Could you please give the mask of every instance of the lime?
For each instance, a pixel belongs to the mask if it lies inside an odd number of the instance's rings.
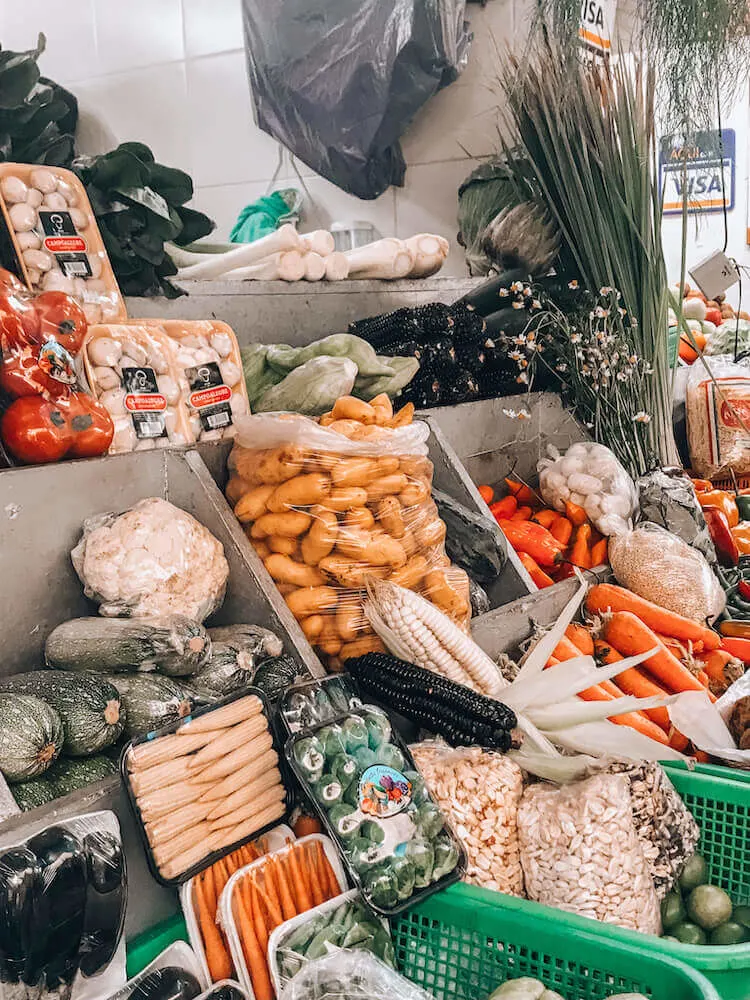
[[[706,933],[698,925],[688,922],[684,922],[672,928],[674,937],[681,943],[693,945],[703,945],[707,943]]]
[[[744,943],[750,936],[746,928],[734,920],[728,920],[712,931],[709,938],[710,945],[734,945]]]
[[[750,929],[750,905],[741,905],[734,908],[733,919],[746,928]]]
[[[708,867],[705,860],[702,856],[695,854],[687,862],[678,880],[679,887],[683,892],[687,893],[706,882],[708,875]]]
[[[671,892],[663,899],[661,906],[662,925],[667,930],[678,924],[683,922],[686,918],[686,914],[682,899],[679,893],[675,892]]]
[[[727,893],[719,887],[705,884],[696,887],[690,894],[687,901],[687,909],[690,919],[706,930],[713,930],[730,919],[732,915],[733,905],[731,899]]]

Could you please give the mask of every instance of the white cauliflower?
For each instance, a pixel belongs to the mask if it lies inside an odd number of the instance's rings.
[[[99,613],[109,617],[126,616],[151,618],[169,615],[181,615],[201,621],[218,608],[223,600],[229,571],[222,544],[201,524],[189,514],[161,498],[147,498],[122,514],[107,514],[88,519],[84,524],[82,537],[71,553],[73,564],[83,584],[85,595],[100,604]]]

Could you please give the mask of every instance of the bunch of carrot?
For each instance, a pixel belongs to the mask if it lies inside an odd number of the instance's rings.
[[[583,507],[567,502],[564,514],[545,506],[541,498],[527,485],[506,477],[507,496],[494,503],[494,492],[490,486],[480,486],[479,491],[503,532],[537,587],[543,589],[574,574],[573,568],[590,569],[607,563],[607,541],[590,522]]]
[[[662,697],[689,690],[708,691],[711,698],[710,685],[716,658],[722,659],[718,635],[708,628],[647,601],[618,586],[602,583],[591,588],[586,599],[586,610],[601,621],[597,628],[572,623],[553,653],[548,665],[583,655],[593,655],[601,664],[610,664],[622,659],[656,650],[641,666],[627,669],[610,681],[603,681],[580,695],[586,701],[606,701],[627,695],[643,698]],[[631,727],[657,741],[681,751],[687,748],[688,740],[672,727],[666,707],[614,716],[611,721]]]
[[[239,881],[233,892],[232,909],[244,956],[256,1000],[273,1000],[274,993],[269,970],[267,948],[271,931],[285,921],[341,893],[342,889],[327,857],[321,839],[316,837],[289,844],[285,849],[266,856],[264,862],[254,867]]]

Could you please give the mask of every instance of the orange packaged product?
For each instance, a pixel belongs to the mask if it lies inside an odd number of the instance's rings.
[[[187,409],[192,441],[216,440],[234,436],[234,422],[237,417],[250,412],[239,347],[234,332],[226,323],[212,320],[197,321],[149,319],[133,321],[139,324],[155,325],[174,341],[176,348],[174,357],[179,379],[181,395]]]
[[[73,172],[56,166],[9,163],[0,163],[0,221],[8,238],[2,241],[2,264],[21,278],[33,293],[48,291],[63,292],[79,301],[89,323],[110,322],[126,318],[125,305],[119,289],[84,186]]]
[[[467,626],[471,614],[467,575],[451,564],[444,550],[445,526],[431,497],[432,465],[427,456],[428,425],[411,421],[411,413],[394,415],[386,395],[368,403],[345,396],[320,421],[294,414],[261,414],[238,418],[235,444],[229,460],[230,478],[225,491],[244,530],[313,647],[332,669],[340,669],[346,659],[385,649],[365,613],[367,578],[386,579],[423,595],[462,626]]]
[[[100,324],[90,327],[82,350],[85,375],[92,392],[110,413],[116,427],[109,453],[149,450],[158,447],[177,447],[192,443],[187,412],[180,388],[180,375],[176,362],[176,349],[173,341],[157,327],[116,324]]]

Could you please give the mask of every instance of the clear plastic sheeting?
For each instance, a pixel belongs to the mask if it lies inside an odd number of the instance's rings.
[[[118,821],[113,813],[104,811],[74,818],[43,828],[22,843],[0,849],[0,999],[8,1000],[45,994],[67,1000],[94,1000],[117,988],[125,979],[125,955],[122,934],[127,896],[126,868]]]
[[[377,958],[367,952],[344,950],[309,963],[290,981],[279,1000],[372,1000],[434,1000],[433,996],[407,980]]]
[[[406,168],[399,139],[421,107],[440,89],[455,80],[467,64],[470,39],[465,20],[465,0],[302,0],[281,0],[273,5],[261,0],[242,0],[246,49],[257,124],[315,171],[349,193],[364,199],[376,199],[391,183],[402,187]]]

